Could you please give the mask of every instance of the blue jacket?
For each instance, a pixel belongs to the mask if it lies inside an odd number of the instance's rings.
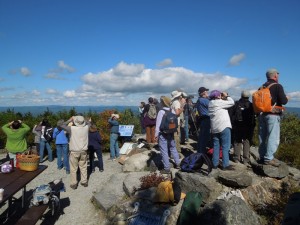
[[[64,131],[64,130],[61,129],[60,131],[57,127],[55,128],[54,129],[53,133],[53,137],[55,140],[55,144],[68,144],[68,139]]]
[[[119,122],[117,120],[113,120],[111,117],[108,121],[111,126],[111,133],[119,133]]]

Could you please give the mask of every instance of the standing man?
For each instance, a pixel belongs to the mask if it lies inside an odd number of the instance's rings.
[[[235,103],[232,110],[232,133],[234,145],[234,154],[233,159],[235,163],[241,162],[241,151],[243,151],[243,164],[247,165],[250,161],[250,147],[252,140],[255,124],[255,117],[252,103],[249,101],[250,93],[249,91],[243,90],[241,94],[241,98],[237,101]]]
[[[174,111],[178,118],[178,128],[177,132],[174,133],[174,137],[176,144],[176,148],[179,153],[181,152],[180,137],[180,126],[181,128],[180,120],[180,116],[184,109],[184,106],[186,102],[184,97],[183,99],[183,93],[179,91],[176,90],[171,93],[172,98],[171,99],[171,109]]]
[[[198,90],[199,97],[196,106],[198,112],[199,118],[199,127],[200,129],[198,139],[198,147],[197,152],[200,153],[205,153],[207,152],[206,148],[211,138],[211,133],[210,128],[211,130],[210,121],[210,117],[208,113],[209,98],[208,91],[210,90],[204,87],[200,87]]]
[[[77,171],[79,167],[80,173],[80,184],[85,187],[88,187],[87,170],[87,158],[88,142],[89,126],[86,122],[83,116],[78,115],[72,117],[61,125],[62,128],[67,131],[70,135],[69,147],[70,153],[69,157],[70,169],[70,177],[71,179],[70,184],[70,188],[77,189],[78,185],[77,176]],[[73,121],[74,126],[69,126],[67,125]]]
[[[277,167],[280,165],[280,162],[274,158],[274,154],[275,154],[278,148],[280,140],[280,125],[282,110],[276,110],[277,112],[260,113],[258,118],[259,120],[259,139],[260,143],[259,147],[260,163],[264,163],[266,165],[271,165]],[[281,107],[289,102],[287,97],[281,84],[278,83],[279,77],[279,73],[276,69],[272,68],[267,71],[266,74],[267,82],[262,85],[266,87],[271,84],[276,83],[270,87],[270,93],[272,97],[271,104]]]
[[[119,114],[111,114],[111,116],[108,121],[111,127],[110,130],[110,158],[113,162],[114,161],[117,159],[115,158],[119,158],[119,148],[118,139],[120,134],[119,133],[119,124],[118,120],[119,118]]]

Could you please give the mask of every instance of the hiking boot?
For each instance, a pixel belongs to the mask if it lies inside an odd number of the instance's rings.
[[[163,169],[159,172],[162,174],[170,174],[170,170]]]
[[[82,183],[80,184],[84,187],[88,187],[88,183]]]
[[[227,171],[230,171],[235,170],[234,166],[230,165],[226,167],[221,170]]]
[[[102,169],[100,170],[99,171],[99,172],[103,172],[105,170]]]
[[[74,189],[73,190],[77,189],[77,184],[72,184],[74,185],[70,185],[70,188]]]
[[[263,159],[259,159],[258,161],[257,159],[257,163],[260,164],[264,164],[264,160]]]
[[[281,163],[277,160],[275,159],[273,159],[269,161],[265,161],[264,164],[265,165],[270,165],[275,167],[279,167]]]

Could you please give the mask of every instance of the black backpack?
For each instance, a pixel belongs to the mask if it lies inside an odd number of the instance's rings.
[[[51,142],[53,139],[53,128],[51,127],[45,127],[43,137],[44,135],[44,137],[47,142]]]
[[[249,125],[251,124],[253,119],[252,120],[254,113],[253,115],[253,110],[252,103],[248,101],[246,102],[237,101],[235,104],[232,114],[233,117],[232,120],[234,124],[242,124]]]
[[[170,110],[166,110],[162,109],[166,112],[165,113],[163,116],[160,126],[160,130],[162,133],[169,134],[176,132],[178,127],[178,119],[177,115],[173,113],[171,109]]]
[[[206,164],[208,168],[207,167],[207,171],[209,174],[212,170],[212,166],[213,167],[211,159],[205,154],[203,153],[194,153],[184,158],[180,163],[181,171],[188,172],[200,172],[203,165],[204,164]]]

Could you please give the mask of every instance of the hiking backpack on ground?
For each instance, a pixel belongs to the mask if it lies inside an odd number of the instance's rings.
[[[165,134],[170,134],[176,132],[178,127],[178,117],[171,110],[165,110],[164,109],[165,113],[163,116],[160,126],[160,131]]]
[[[186,172],[200,172],[202,169],[203,164],[206,164],[208,168],[207,167],[207,171],[209,174],[212,170],[212,162],[210,158],[205,154],[201,153],[194,153],[184,158],[180,163],[181,171]]]
[[[44,137],[47,142],[51,142],[53,139],[53,128],[51,127],[45,127],[43,137],[44,135]]]
[[[260,90],[258,90],[252,94],[252,98],[253,108],[255,113],[270,112],[276,113],[281,112],[284,108],[285,107],[276,106],[276,102],[273,106],[272,103],[272,97],[269,88],[275,84],[277,83],[272,83],[266,87],[263,86],[258,89]]]
[[[186,196],[182,205],[181,210],[179,217],[177,221],[177,225],[195,224],[199,224],[198,214],[202,203],[203,197],[201,192],[197,192],[189,191],[191,192],[187,192]]]
[[[157,115],[157,113],[156,106],[153,104],[149,104],[149,109],[147,113],[148,117],[151,119],[156,119]]]

